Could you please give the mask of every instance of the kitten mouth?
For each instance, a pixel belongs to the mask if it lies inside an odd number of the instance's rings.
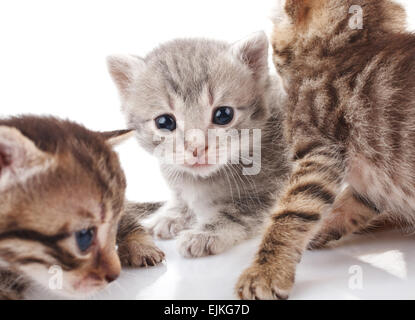
[[[185,161],[181,165],[182,169],[195,176],[207,177],[208,176],[219,170],[219,169],[222,165],[223,164],[219,162],[215,163],[212,163],[209,158],[203,159],[204,158],[200,158],[198,159],[191,159],[194,161]]]
[[[215,164],[204,163],[200,163],[190,164],[186,163],[183,165],[183,169],[189,173],[196,176],[200,176],[204,177],[209,176],[218,170],[219,166]]]
[[[197,158],[189,159],[188,161],[186,158],[183,165],[188,168],[207,168],[214,167],[216,164],[209,163],[209,158],[208,157],[204,158]]]
[[[186,167],[191,168],[206,168],[213,167],[214,165],[206,163],[205,164],[201,163],[197,163],[193,164],[185,164]]]

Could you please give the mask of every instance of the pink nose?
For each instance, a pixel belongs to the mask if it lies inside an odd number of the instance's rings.
[[[195,148],[193,151],[193,155],[195,158],[200,157],[201,157],[205,154],[206,154],[208,150],[208,146],[207,145],[204,149],[202,148]]]

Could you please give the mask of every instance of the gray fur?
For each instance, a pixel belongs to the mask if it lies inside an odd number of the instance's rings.
[[[186,257],[194,257],[220,253],[241,241],[257,235],[275,203],[278,193],[289,171],[282,131],[282,115],[280,108],[282,93],[277,79],[270,77],[268,71],[268,42],[265,34],[261,33],[232,45],[222,42],[197,39],[172,41],[157,48],[144,59],[130,56],[116,56],[108,58],[110,71],[120,91],[124,110],[130,128],[136,129],[139,143],[152,154],[160,142],[153,142],[153,136],[160,134],[154,124],[154,119],[163,114],[172,114],[185,125],[176,130],[199,129],[203,130],[214,127],[211,122],[212,107],[231,106],[236,110],[235,122],[224,130],[262,129],[261,160],[261,169],[258,175],[243,175],[243,164],[217,165],[213,171],[196,171],[182,166],[162,163],[161,170],[172,191],[173,199],[167,203],[154,215],[142,222],[158,238],[169,239],[178,236],[179,251]]]

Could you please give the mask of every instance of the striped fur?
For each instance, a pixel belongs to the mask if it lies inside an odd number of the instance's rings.
[[[415,220],[415,148],[415,36],[405,32],[404,11],[400,6],[388,0],[282,0],[281,15],[276,19],[273,37],[274,63],[282,77],[288,94],[286,106],[285,136],[292,147],[294,169],[265,235],[254,263],[241,277],[237,286],[238,295],[244,299],[272,299],[287,298],[294,284],[296,266],[306,247],[318,245],[364,227],[380,216],[413,224]],[[363,29],[353,29],[348,25],[352,16],[348,9],[353,5],[360,5],[363,11]]]
[[[132,203],[127,203],[124,214],[119,224],[117,236],[118,252],[122,265],[128,267],[143,267],[154,266],[162,262],[165,257],[164,253],[156,247],[151,237],[143,228],[139,222],[146,216],[157,211],[162,205],[161,203],[138,204]]]
[[[111,148],[115,140],[130,132],[123,131],[101,134],[90,131],[77,124],[52,118],[45,118],[26,116],[0,120],[0,299],[21,299],[29,283],[35,281],[47,287],[52,274],[48,273],[50,267],[59,266],[63,273],[63,288],[55,293],[81,297],[94,292],[116,279],[120,271],[120,261],[115,247],[118,222],[121,221],[117,239],[121,255],[126,265],[140,266],[145,264],[141,260],[152,260],[154,264],[161,261],[161,254],[149,237],[138,225],[137,221],[130,221],[129,214],[123,215],[126,181],[117,156]],[[88,252],[82,253],[76,245],[75,232],[89,228],[93,229],[95,234],[93,243]],[[130,224],[129,234],[125,234],[125,224]]]

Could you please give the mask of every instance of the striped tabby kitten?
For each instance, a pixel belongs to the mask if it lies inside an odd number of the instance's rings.
[[[285,135],[292,146],[293,171],[266,233],[253,265],[242,275],[237,286],[238,295],[244,299],[286,299],[294,283],[296,265],[301,259],[303,251],[324,225],[332,227],[339,235],[351,232],[365,225],[378,216],[386,216],[391,219],[406,221],[413,224],[415,220],[415,124],[415,36],[406,32],[404,23],[405,12],[399,5],[387,0],[286,0],[281,6],[281,15],[276,19],[273,38],[274,62],[283,79],[289,97],[286,107]],[[350,210],[346,205],[340,213],[336,209],[347,201],[358,204],[362,210]],[[344,220],[345,227],[336,230],[337,219]]]
[[[123,216],[126,181],[117,156],[110,146],[130,131],[124,131],[102,134],[90,131],[76,124],[51,118],[42,118],[25,116],[0,121],[0,299],[21,299],[31,280],[47,287],[52,274],[48,273],[50,266],[59,266],[62,270],[62,289],[54,292],[76,297],[80,297],[94,293],[116,279],[120,272],[120,260],[117,254],[115,243],[118,223],[121,217],[120,231],[118,236],[119,254],[126,265],[143,265],[148,261],[153,264],[162,260],[162,255],[149,237],[137,226],[137,222],[132,223],[130,214]]]
[[[139,142],[145,149],[159,158],[161,162],[161,169],[172,191],[173,199],[143,223],[157,238],[170,239],[178,236],[178,250],[184,257],[197,257],[218,254],[240,242],[257,234],[275,202],[277,193],[289,170],[286,159],[285,144],[282,137],[278,82],[268,76],[268,39],[264,33],[259,33],[232,45],[223,42],[197,39],[172,41],[157,48],[144,59],[133,56],[113,56],[108,59],[110,72],[121,94],[123,111],[127,116],[129,127],[136,129]],[[254,143],[236,143],[238,148],[230,149],[227,138],[241,139],[243,129],[249,129]],[[219,142],[208,138],[208,130],[217,130]],[[171,154],[175,160],[185,160],[168,163],[165,158]],[[254,135],[252,129],[260,129],[259,140]],[[167,144],[160,144],[165,141],[173,141],[173,147]],[[183,149],[178,141],[183,138]],[[251,156],[259,161],[248,161]],[[188,134],[196,131],[200,136]]]

